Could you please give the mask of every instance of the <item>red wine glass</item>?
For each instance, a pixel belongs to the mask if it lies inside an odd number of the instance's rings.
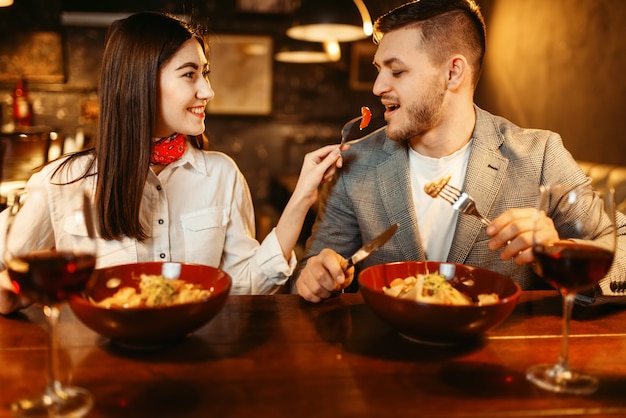
[[[543,364],[531,366],[527,371],[527,379],[541,388],[554,392],[583,395],[592,393],[597,390],[599,383],[597,378],[583,371],[572,368],[569,363],[569,337],[571,316],[576,294],[581,291],[593,288],[608,272],[612,264],[616,246],[615,209],[614,194],[613,189],[597,190],[582,186],[573,188],[565,185],[551,185],[542,188],[533,231],[533,251],[537,271],[547,282],[560,291],[563,298],[562,338],[559,357],[555,364]],[[547,231],[545,227],[553,222],[559,230],[559,236],[556,240]]]
[[[47,371],[47,384],[43,394],[34,398],[16,400],[10,407],[16,417],[79,417],[84,415],[92,408],[93,402],[90,392],[81,388],[64,384],[59,380],[60,364],[58,357],[58,321],[61,305],[73,294],[81,292],[95,267],[96,259],[96,245],[91,205],[87,196],[78,184],[55,185],[18,191],[9,197],[4,259],[10,278],[16,290],[35,303],[42,305],[48,326],[49,344]],[[59,227],[51,228],[52,224]]]

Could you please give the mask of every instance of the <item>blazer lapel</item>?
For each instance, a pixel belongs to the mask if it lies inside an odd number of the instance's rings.
[[[407,148],[394,146],[391,141],[386,141],[385,150],[391,153],[390,157],[377,166],[377,177],[382,203],[388,217],[390,224],[397,223],[404,227],[399,228],[394,237],[399,244],[399,248],[406,260],[423,260],[426,256],[420,240],[416,213],[413,202],[411,181],[409,175]]]
[[[493,122],[487,113],[476,107],[477,121],[472,137],[472,148],[469,159],[463,189],[475,200],[478,211],[489,219],[492,206],[504,180],[509,160],[502,156],[498,150],[503,140],[502,136],[495,130]],[[452,262],[463,263],[484,227],[478,219],[472,216],[460,214],[457,221],[455,235],[447,260]]]

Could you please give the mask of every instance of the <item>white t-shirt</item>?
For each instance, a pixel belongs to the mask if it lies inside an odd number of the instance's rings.
[[[421,240],[426,252],[426,259],[433,261],[446,261],[451,245],[455,230],[458,213],[450,204],[442,198],[433,198],[423,191],[426,184],[443,176],[450,175],[451,177],[449,184],[462,190],[468,160],[471,148],[469,141],[465,146],[449,156],[438,158],[433,158],[422,155],[409,147],[409,163],[413,192],[413,199],[416,212]]]

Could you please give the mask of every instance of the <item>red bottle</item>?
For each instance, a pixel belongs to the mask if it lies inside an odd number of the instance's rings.
[[[23,80],[19,80],[13,92],[13,118],[16,127],[30,126],[32,122],[32,117],[31,106],[28,97],[28,93],[25,87]]]

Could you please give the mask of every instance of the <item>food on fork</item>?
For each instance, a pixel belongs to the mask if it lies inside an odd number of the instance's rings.
[[[484,226],[489,225],[490,220],[481,214],[478,210],[475,202],[470,195],[449,184],[450,176],[445,176],[425,185],[424,190],[431,197],[435,198],[439,196],[452,205],[453,208],[461,213],[468,215],[471,215],[479,219]]]
[[[434,198],[438,197],[442,190],[447,185],[451,178],[452,177],[448,175],[428,183],[424,187],[424,191],[430,196]]]
[[[361,115],[362,115],[360,124],[359,126],[360,130],[366,128],[369,124],[371,120],[372,116],[370,109],[366,106],[362,106],[361,109]]]
[[[356,127],[356,123],[360,120],[359,127],[359,131],[361,131],[367,127],[370,124],[372,116],[370,109],[366,106],[361,106],[361,115],[349,120],[350,121],[346,122],[341,131],[341,141],[339,146],[341,150],[342,149],[347,140],[347,137],[350,136],[352,140],[360,135],[362,135],[352,131]]]

